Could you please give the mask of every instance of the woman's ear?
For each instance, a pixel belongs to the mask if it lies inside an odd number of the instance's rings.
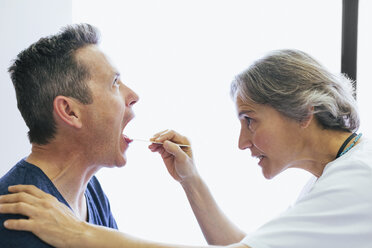
[[[79,128],[83,127],[82,126],[79,104],[78,105],[77,101],[71,98],[63,96],[58,96],[53,100],[53,105],[54,111],[57,117],[64,123],[72,127]]]
[[[312,121],[314,117],[314,107],[311,107],[309,110],[308,115],[305,119],[300,122],[300,126],[303,128],[307,128],[310,124]]]

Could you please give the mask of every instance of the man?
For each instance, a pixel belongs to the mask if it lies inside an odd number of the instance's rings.
[[[20,53],[9,70],[16,92],[18,107],[29,129],[28,136],[32,146],[31,154],[17,163],[9,172],[0,179],[0,195],[8,194],[8,186],[16,184],[31,184],[51,194],[70,208],[78,219],[91,223],[117,229],[116,223],[112,215],[108,200],[94,175],[102,167],[120,167],[126,164],[125,153],[130,140],[122,134],[127,123],[134,117],[132,107],[138,100],[138,96],[120,81],[120,74],[110,63],[106,57],[98,48],[99,34],[95,28],[86,24],[65,27],[59,34],[41,39]],[[15,216],[0,214],[0,247],[50,247],[31,233],[11,231],[4,228],[3,221]]]

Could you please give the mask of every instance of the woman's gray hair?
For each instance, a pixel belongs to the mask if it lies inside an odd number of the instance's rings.
[[[244,101],[252,101],[259,104],[267,104],[288,117],[298,121],[306,120],[312,113],[322,126],[327,129],[337,129],[351,131],[356,131],[359,127],[360,122],[355,99],[354,98],[353,82],[342,74],[335,75],[327,71],[323,66],[310,56],[302,51],[294,50],[278,50],[272,52],[255,62],[247,69],[236,76],[231,85],[231,96],[234,98],[238,96]]]

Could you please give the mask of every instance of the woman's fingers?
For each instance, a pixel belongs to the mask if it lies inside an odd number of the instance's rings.
[[[187,138],[183,136],[172,130],[165,130],[153,136],[155,137],[151,138],[151,141],[164,143],[163,142],[166,140],[169,140],[175,143],[190,145],[190,144]]]
[[[4,222],[4,226],[8,229],[12,230],[25,231],[31,231],[35,229],[34,226],[34,221],[30,219],[9,219]]]
[[[43,214],[46,214],[46,210],[52,209],[59,204],[58,200],[54,197],[42,191],[34,186],[26,185],[17,185],[9,187],[9,191],[14,193],[0,196],[0,213],[5,214],[18,214],[22,215],[27,216],[31,219],[39,216]]]
[[[13,185],[15,186],[10,186],[8,187],[8,191],[12,193],[24,192],[34,196],[38,198],[50,198],[50,196],[51,195],[47,194],[35,186],[33,185]]]
[[[165,129],[167,130],[164,130],[153,135],[153,138],[156,138],[165,133],[169,131],[169,129]]]
[[[12,203],[1,203],[0,206],[0,213],[5,214],[18,214],[30,217],[30,218],[36,216],[37,216],[38,210],[36,207],[30,204],[23,202],[16,202]]]
[[[178,159],[183,159],[187,156],[181,148],[177,145],[169,141],[165,141],[163,145],[164,149],[169,153],[173,155]]]
[[[0,213],[5,214],[19,214],[30,217],[27,219],[9,219],[4,222],[5,228],[13,230],[20,230],[33,232],[33,233],[46,242],[58,247],[66,247],[68,242],[73,238],[80,234],[83,222],[77,219],[71,210],[67,206],[60,202],[54,197],[46,193],[43,193],[35,187],[20,185],[10,188],[10,191],[16,193],[0,196]]]
[[[162,150],[163,145],[161,144],[157,144],[153,143],[148,146],[148,147],[152,152],[156,152],[160,150],[161,148]]]
[[[20,192],[18,193],[14,193],[0,196],[0,204],[7,203],[11,203],[24,202],[33,205],[40,199],[28,193],[24,192]]]
[[[162,144],[154,144],[149,145],[149,149],[153,152],[158,152],[161,156],[168,171],[172,177],[176,180],[180,182],[186,178],[197,173],[192,159],[192,152],[191,147],[178,146],[181,144],[189,145],[190,143],[187,138],[183,136],[172,130],[165,130],[158,133],[149,141],[164,143]]]
[[[161,132],[160,132],[154,136],[151,140],[151,141],[164,143],[163,144],[163,148],[164,146],[166,141],[169,141],[174,143],[181,144],[190,145],[190,143],[188,139],[173,130],[165,130]],[[181,149],[172,148],[174,149],[170,148],[168,144],[168,148],[165,149],[166,151],[171,153],[175,156],[180,156],[184,153],[179,152],[182,151],[186,153],[189,157],[192,157],[192,152],[191,147],[178,147]],[[149,149],[153,151],[159,151],[162,155],[163,151],[158,148],[154,146],[153,146]],[[170,149],[172,150],[167,150]]]
[[[157,144],[153,144],[149,145],[149,149],[153,152],[157,152],[161,155],[163,159],[166,159],[170,157],[170,156],[174,156],[177,157],[178,160],[180,160],[184,159],[188,154],[189,157],[191,153],[190,150],[192,150],[188,147],[181,147],[170,141],[167,141],[167,140],[161,145]]]

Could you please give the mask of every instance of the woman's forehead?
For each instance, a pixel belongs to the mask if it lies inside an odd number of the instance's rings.
[[[260,104],[258,104],[254,102],[248,98],[247,97],[243,97],[239,94],[237,94],[235,98],[235,103],[238,108],[240,107],[249,108],[254,108],[258,106]]]
[[[241,113],[246,113],[248,112],[252,114],[258,112],[261,107],[260,104],[254,103],[252,100],[244,98],[239,95],[237,95],[235,99],[236,108],[238,113],[238,115],[239,117]]]
[[[269,105],[265,104],[260,104],[253,101],[240,96],[237,96],[235,101],[237,113],[239,118],[246,116],[244,115],[255,116],[269,116],[273,114],[274,112],[280,114],[275,108]]]

